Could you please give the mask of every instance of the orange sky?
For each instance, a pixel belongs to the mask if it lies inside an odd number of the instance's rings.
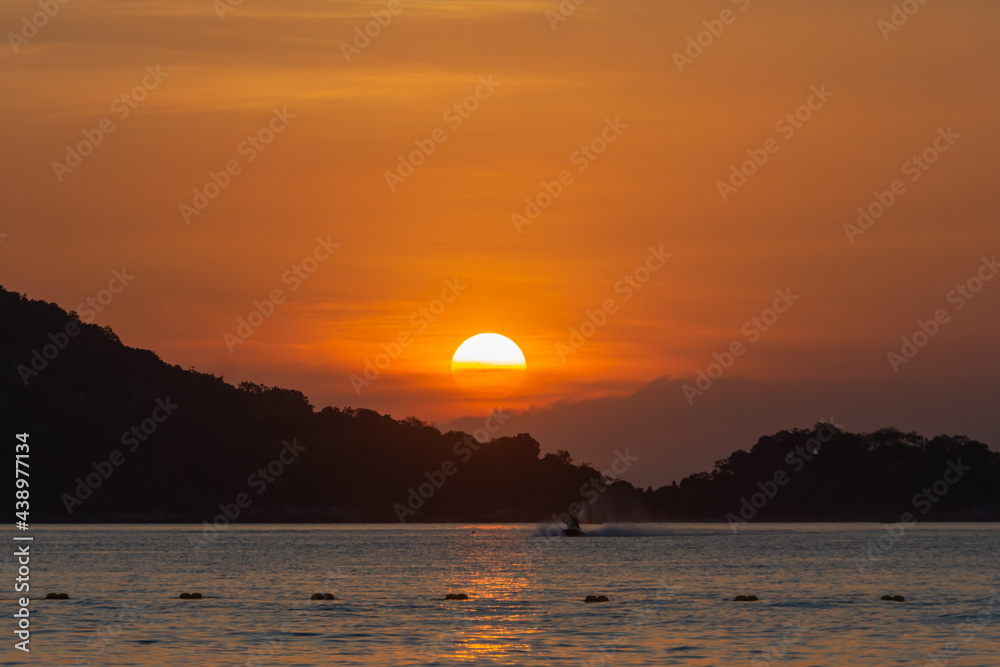
[[[220,20],[212,2],[91,0],[66,4],[30,39],[0,54],[3,166],[2,285],[71,308],[105,288],[113,270],[126,267],[136,278],[98,317],[131,346],[151,348],[167,361],[226,376],[300,388],[318,405],[351,405],[445,421],[489,408],[458,394],[448,374],[451,353],[463,339],[480,332],[502,332],[522,346],[530,370],[521,392],[506,403],[520,408],[635,391],[657,377],[690,378],[735,341],[750,342],[740,329],[787,288],[800,297],[725,375],[765,381],[931,383],[943,378],[969,383],[997,377],[1000,282],[988,283],[898,375],[886,355],[946,302],[946,294],[1000,249],[997,221],[1000,135],[996,125],[1000,4],[983,1],[929,2],[885,40],[877,22],[890,19],[892,2],[587,2],[552,29],[556,0],[400,1],[400,11],[347,63],[341,45],[389,2],[245,1]],[[851,244],[843,227],[896,179],[903,179],[907,192]],[[222,337],[276,288],[288,299],[233,353]],[[555,347],[608,298],[620,307],[585,344],[563,362]],[[358,396],[349,379],[403,332],[413,343]],[[520,234],[511,217],[565,170],[573,182]],[[772,137],[779,149],[724,202],[717,184]],[[949,127],[961,137],[914,183],[903,165]],[[180,207],[231,161],[239,170],[205,209],[186,223]],[[419,168],[391,190],[384,174],[436,131],[445,138]],[[57,176],[52,165],[108,118],[114,127],[77,168]],[[297,290],[281,276],[315,250],[318,236],[340,245]],[[671,256],[628,301],[615,285],[661,247]],[[466,288],[421,332],[410,318],[456,279]],[[814,87],[832,93],[790,137],[776,122],[810,100]],[[722,33],[679,73],[675,57],[707,22]],[[21,0],[0,4],[0,26],[15,33],[39,5]],[[259,152],[242,143],[270,123],[276,108],[292,116]],[[605,151],[590,161],[577,152],[618,119]],[[150,87],[124,118],[121,97],[144,82]],[[477,107],[464,118],[447,111],[462,102]],[[730,24],[712,23],[726,9]]]

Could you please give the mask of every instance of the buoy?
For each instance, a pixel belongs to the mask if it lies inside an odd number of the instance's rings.
[[[198,593],[199,592],[195,592],[190,594],[190,598],[193,599],[201,599],[203,598],[202,594]]]
[[[444,600],[468,600],[468,596],[463,593],[456,594],[450,593],[445,596]]]
[[[328,600],[334,600],[336,599],[334,595],[330,593],[327,593],[323,594],[323,599]]]
[[[179,595],[179,599],[189,599],[191,598],[191,594],[189,593],[182,593]]]
[[[742,595],[737,595],[734,599],[734,601],[747,601],[748,599],[746,596]]]
[[[593,595],[588,595],[584,600],[585,603],[602,602],[608,602],[609,598],[604,595],[597,596]]]
[[[895,595],[891,597],[893,601],[902,602],[906,601],[904,597],[899,595]]]
[[[609,598],[608,597],[604,595],[600,595],[597,599],[598,602],[608,602]]]
[[[758,597],[754,595],[750,595],[746,597],[746,601],[758,601]]]
[[[881,598],[881,600],[886,601],[893,601],[893,597],[889,595],[883,595]]]
[[[70,599],[67,593],[58,593],[56,599],[64,600],[66,599]]]
[[[324,599],[323,594],[321,593],[315,593],[311,595],[311,600],[320,600]]]
[[[179,599],[203,599],[202,593],[182,593],[179,595]]]

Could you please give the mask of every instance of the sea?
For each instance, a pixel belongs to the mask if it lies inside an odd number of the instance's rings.
[[[551,525],[234,525],[211,531],[197,525],[105,525],[33,527],[30,533],[29,654],[17,649],[18,570],[12,541],[3,562],[4,645],[1,664],[8,665],[527,665],[857,666],[982,667],[1000,664],[1000,524],[914,524],[688,524],[584,525],[587,536],[568,538]],[[66,592],[68,600],[44,600],[46,594]],[[335,600],[310,600],[314,593],[330,593]],[[445,600],[447,594],[466,594],[468,600]],[[607,602],[585,602],[587,596],[607,596]],[[180,599],[180,594],[198,592],[203,599]]]

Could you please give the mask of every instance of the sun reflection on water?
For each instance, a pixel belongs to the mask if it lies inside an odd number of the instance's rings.
[[[517,539],[517,531],[506,525],[478,525],[470,528],[469,540],[465,545],[457,547],[452,571],[442,578],[443,591],[467,593],[468,601],[440,601],[441,613],[447,620],[448,630],[434,639],[430,659],[446,659],[458,662],[507,662],[518,656],[523,657],[531,653],[537,640],[539,612],[537,607],[530,599],[527,561],[519,550],[510,549],[511,540]]]

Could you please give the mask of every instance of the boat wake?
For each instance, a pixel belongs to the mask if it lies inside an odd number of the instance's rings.
[[[658,525],[621,524],[583,524],[581,528],[585,536],[590,537],[641,537],[674,536],[689,534],[682,530]],[[536,530],[537,537],[562,535],[563,531],[561,527],[557,527],[553,524],[544,524],[538,526]]]
[[[605,524],[601,525],[589,526],[584,528],[588,536],[601,537],[640,537],[673,536],[677,534],[677,530],[662,526],[648,525],[624,524]]]

